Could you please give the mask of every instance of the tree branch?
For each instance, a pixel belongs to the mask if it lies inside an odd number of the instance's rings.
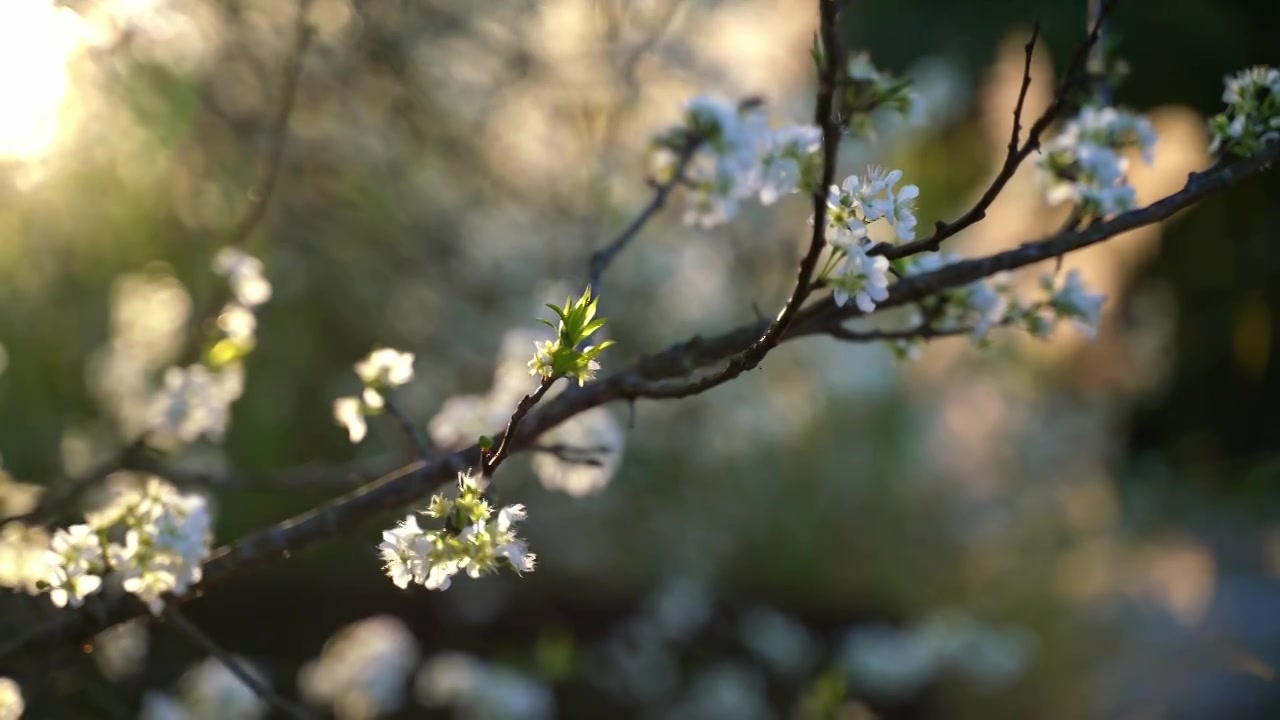
[[[987,211],[1013,176],[1023,161],[1040,147],[1041,136],[1067,105],[1073,90],[1081,84],[1085,60],[1098,41],[1104,21],[1118,0],[1102,0],[1091,30],[1081,44],[1077,47],[1057,88],[1052,102],[1029,129],[1026,142],[1019,146],[1018,139],[1021,128],[1021,115],[1031,79],[1030,72],[1035,42],[1038,38],[1039,26],[1035,26],[1031,37],[1027,44],[1023,79],[1015,109],[1011,140],[1002,166],[988,188],[974,205],[960,217],[950,223],[937,221],[934,233],[927,237],[900,245],[881,243],[868,250],[868,255],[883,255],[891,261],[927,251],[937,251],[943,241],[984,219]]]
[[[165,609],[165,616],[176,628],[191,638],[198,645],[221,663],[235,676],[263,700],[268,706],[296,720],[310,720],[314,715],[276,693],[269,683],[263,681],[250,671],[243,663],[220,646],[182,613],[174,603],[169,603]]]
[[[527,395],[519,402],[497,444],[496,449],[492,454],[482,454],[481,477],[491,477],[504,460],[508,457],[512,449],[512,442],[520,423],[532,408],[542,399],[558,377],[553,375],[543,378],[535,391]]]

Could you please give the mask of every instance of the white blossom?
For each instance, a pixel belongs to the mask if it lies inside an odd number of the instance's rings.
[[[335,400],[333,406],[333,416],[336,422],[347,430],[351,443],[360,443],[367,434],[367,424],[365,418],[363,406],[360,399],[355,397],[343,397]]]
[[[222,441],[230,421],[231,406],[243,393],[243,366],[238,362],[218,370],[213,370],[201,364],[194,364],[184,368],[173,366],[166,370],[162,389],[153,396],[148,415],[149,427],[154,433],[186,443],[192,442],[202,435],[215,442]]]
[[[485,496],[483,479],[465,472],[458,475],[458,494],[455,500],[438,494],[433,496],[424,514],[437,519],[448,518],[462,527],[459,531],[422,529],[414,515],[409,515],[394,528],[383,533],[383,541],[378,547],[387,574],[398,587],[407,588],[409,584],[417,584],[432,590],[446,590],[451,584],[453,576],[462,570],[475,579],[507,567],[519,573],[532,571],[536,566],[536,555],[528,551],[526,542],[516,535],[516,525],[528,516],[523,505],[510,505],[497,510],[497,516]]]
[[[757,107],[742,107],[724,98],[700,96],[686,102],[683,123],[676,134],[680,143],[692,138],[701,141],[687,163],[683,179],[689,187],[684,223],[707,229],[723,224],[737,215],[744,200],[754,197],[768,206],[783,196],[803,189],[816,173],[816,159],[821,146],[821,131],[818,127],[793,125],[771,130],[765,113]],[[666,144],[659,142],[651,161],[660,177],[670,179],[676,168],[678,155]]]
[[[455,652],[446,652],[431,657],[423,665],[415,679],[415,696],[419,703],[429,708],[455,707],[460,718],[489,718],[505,720],[539,720],[554,717],[554,698],[549,688],[536,680],[513,670],[492,665],[472,656]]]
[[[389,348],[379,348],[370,353],[366,358],[356,363],[355,372],[366,385],[381,386],[399,386],[410,382],[414,376],[413,366],[415,359],[414,353],[405,353]]]
[[[50,573],[46,580],[49,585],[50,600],[58,607],[79,607],[87,596],[97,591],[103,582],[101,577],[103,552],[101,541],[95,530],[85,523],[57,531],[52,538],[47,556]]]
[[[1052,299],[1052,305],[1059,315],[1075,320],[1078,328],[1088,337],[1095,337],[1100,320],[1101,310],[1106,298],[1102,293],[1090,293],[1084,285],[1078,270],[1072,269],[1066,276],[1063,286],[1056,291]]]
[[[1045,144],[1044,151],[1037,162],[1050,204],[1076,203],[1088,214],[1107,217],[1132,209],[1136,203],[1136,196],[1127,179],[1128,161],[1122,152],[1128,148],[1137,148],[1146,163],[1152,163],[1156,137],[1150,122],[1144,117],[1112,107],[1085,106],[1056,136]]]
[[[182,716],[191,720],[219,720],[223,719],[246,720],[258,720],[268,716],[269,708],[258,692],[248,685],[217,658],[208,657],[185,672],[178,682],[176,699],[181,706]],[[235,657],[237,663],[260,682],[268,682],[266,676],[251,663],[240,657]]]
[[[835,289],[833,295],[837,305],[844,306],[851,296],[860,310],[865,313],[873,312],[877,303],[888,299],[889,269],[890,263],[884,256],[869,256],[860,250],[855,250],[847,255],[836,270],[832,279]]]
[[[0,677],[0,720],[20,720],[25,710],[25,705],[20,686],[12,679],[5,677]]]
[[[268,301],[272,295],[272,286],[264,275],[262,261],[238,248],[229,246],[220,250],[215,257],[213,265],[215,272],[228,278],[234,295],[240,304],[248,308],[254,308]]]
[[[257,327],[257,318],[249,307],[233,302],[227,304],[217,318],[218,326],[228,338],[238,343],[253,343]]]

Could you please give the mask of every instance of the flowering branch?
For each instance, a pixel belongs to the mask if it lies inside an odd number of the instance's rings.
[[[455,453],[418,460],[331,502],[216,550],[198,569],[202,578],[184,578],[182,588],[165,588],[154,578],[131,578],[135,593],[153,607],[161,597],[174,604],[195,596],[251,564],[281,557],[379,514],[415,501],[457,477],[458,500],[436,496],[425,514],[447,520],[443,531],[421,531],[413,515],[384,535],[382,551],[396,585],[412,582],[442,589],[459,569],[476,576],[497,570],[503,561],[518,570],[533,568],[533,556],[511,528],[526,515],[522,506],[508,506],[493,516],[480,481],[464,471],[479,464],[485,477],[513,453],[530,448],[549,430],[577,414],[615,400],[682,397],[698,394],[751,369],[780,342],[810,335],[828,335],[843,339],[909,339],[899,336],[868,337],[842,327],[844,321],[894,307],[948,297],[994,275],[1048,260],[1162,220],[1274,163],[1280,154],[1280,110],[1273,102],[1280,75],[1261,67],[1228,82],[1228,107],[1214,133],[1239,160],[1224,160],[1201,173],[1193,173],[1182,189],[1146,207],[1100,216],[1081,230],[1075,227],[989,256],[937,266],[920,257],[907,264],[914,269],[889,286],[884,266],[866,302],[844,303],[855,290],[836,277],[836,294],[803,307],[818,282],[813,273],[827,243],[851,261],[866,233],[862,220],[891,217],[900,238],[908,241],[916,223],[908,205],[918,191],[911,185],[894,195],[892,173],[856,178],[826,195],[831,184],[840,129],[832,106],[838,83],[834,0],[820,0],[819,86],[816,117],[822,132],[822,182],[814,190],[814,234],[788,301],[774,321],[761,320],[711,338],[696,337],[639,360],[629,368],[594,381],[594,356],[606,346],[582,347],[587,335],[599,328],[590,287],[580,300],[555,309],[561,321],[556,340],[539,344],[531,369],[543,376],[537,389],[520,400],[495,448],[487,440]],[[104,599],[98,612],[63,612],[51,623],[0,646],[0,656],[61,637],[77,639],[143,613],[141,604],[125,599]],[[1111,0],[1103,4],[1088,41],[1081,47],[1050,108],[1031,127],[1026,144],[1016,143],[1017,127],[1003,168],[987,194],[998,193],[1065,103],[1084,53],[1095,42]],[[370,356],[364,398],[343,398],[370,406],[369,392],[404,383],[412,376],[412,356],[391,351],[376,364]],[[989,201],[983,200],[953,224],[940,223],[932,238],[881,250],[875,260],[901,259],[925,249],[935,250],[942,238],[982,219]],[[59,577],[59,598],[82,598],[94,589],[97,559],[78,557]],[[1079,315],[1095,314],[1102,298],[1085,295],[1068,277],[1068,287],[1049,302],[1071,305]],[[93,540],[84,530],[66,533],[64,550],[88,553]],[[576,377],[578,385],[541,404],[552,384],[562,376]],[[928,312],[916,334],[939,336],[948,329],[934,325],[935,314]],[[696,370],[728,361],[718,372],[690,378]]]
[[[950,223],[937,221],[934,233],[927,237],[900,245],[882,243],[870,249],[867,255],[876,255],[895,260],[927,251],[937,251],[942,242],[985,218],[986,213],[1025,159],[1039,149],[1042,135],[1065,108],[1074,90],[1082,81],[1084,63],[1091,50],[1098,42],[1104,21],[1118,0],[1102,0],[1091,29],[1084,41],[1077,47],[1058,86],[1052,102],[1028,130],[1027,140],[1019,146],[1021,116],[1026,95],[1031,80],[1030,71],[1034,45],[1038,37],[1038,24],[1033,30],[1032,36],[1025,47],[1026,55],[1022,84],[1014,111],[1014,121],[1010,141],[1004,162],[988,188],[974,205],[960,217]]]

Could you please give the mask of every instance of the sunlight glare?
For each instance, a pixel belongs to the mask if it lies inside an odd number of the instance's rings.
[[[68,64],[81,46],[81,25],[79,17],[69,8],[55,6],[50,0],[4,0],[0,5],[0,160],[34,160],[47,153],[57,136],[59,114],[69,89]]]

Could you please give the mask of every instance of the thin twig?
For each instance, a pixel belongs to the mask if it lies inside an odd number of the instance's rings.
[[[655,192],[649,202],[631,222],[609,243],[592,254],[589,263],[589,284],[598,296],[603,280],[603,276],[608,267],[647,224],[664,206],[670,194],[681,182],[690,161],[702,142],[699,138],[689,137],[678,153],[671,178],[663,182],[653,184]]]
[[[530,452],[548,454],[566,462],[573,464],[594,466],[598,467],[603,465],[602,461],[596,456],[610,452],[612,448],[608,446],[576,446],[560,443],[534,445],[528,448]]]
[[[165,616],[174,626],[192,639],[203,649],[220,662],[234,675],[272,708],[298,720],[308,720],[315,717],[312,713],[293,703],[276,693],[269,683],[263,681],[252,672],[237,658],[220,646],[182,613],[175,603],[167,603],[165,610]]]
[[[1105,105],[1111,104],[1112,89],[1108,78],[1107,55],[1107,37],[1106,28],[1103,16],[1103,0],[1087,0],[1087,28],[1098,27],[1098,41],[1091,47],[1087,62],[1087,71],[1091,81],[1091,90],[1094,97],[1097,101]]]
[[[535,391],[522,398],[512,415],[493,452],[483,456],[480,472],[482,477],[491,477],[504,460],[509,456],[512,448],[512,441],[520,423],[528,413],[544,396],[556,380],[557,376],[552,375],[543,378]]]
[[[278,184],[289,135],[289,123],[293,112],[305,57],[315,33],[307,18],[312,0],[298,0],[295,17],[295,39],[289,57],[285,63],[279,102],[268,132],[267,152],[258,169],[258,176],[246,195],[248,202],[241,216],[227,236],[220,247],[243,247],[263,220]],[[198,358],[209,324],[215,321],[230,297],[230,288],[221,287],[210,295],[197,316],[201,320],[194,324],[181,356],[187,362],[193,362]]]
[[[405,412],[389,389],[379,390],[384,400],[386,409],[405,435],[420,458],[427,461],[435,454],[430,444],[409,415]]]
[[[1118,0],[1102,0],[1095,23],[1083,42],[1076,49],[1050,104],[1029,129],[1025,143],[1019,145],[1017,140],[1021,127],[1021,115],[1030,79],[1030,71],[1033,52],[1039,28],[1037,23],[1027,44],[1023,80],[1016,106],[1012,135],[1005,159],[995,177],[975,205],[951,223],[938,221],[932,235],[900,245],[880,243],[868,250],[868,255],[882,255],[892,261],[927,251],[937,251],[942,241],[977,223],[986,217],[986,213],[1025,159],[1039,149],[1042,135],[1066,107],[1075,88],[1079,85],[1085,60],[1092,47],[1098,42],[1103,22]]]
[[[248,203],[242,216],[225,241],[225,245],[238,246],[244,245],[264,216],[277,184],[281,170],[289,133],[288,128],[296,99],[304,59],[315,32],[307,17],[312,0],[299,0],[295,15],[295,40],[290,56],[286,62],[279,104],[271,125],[268,143],[268,153],[259,171],[258,179],[247,195]]]

